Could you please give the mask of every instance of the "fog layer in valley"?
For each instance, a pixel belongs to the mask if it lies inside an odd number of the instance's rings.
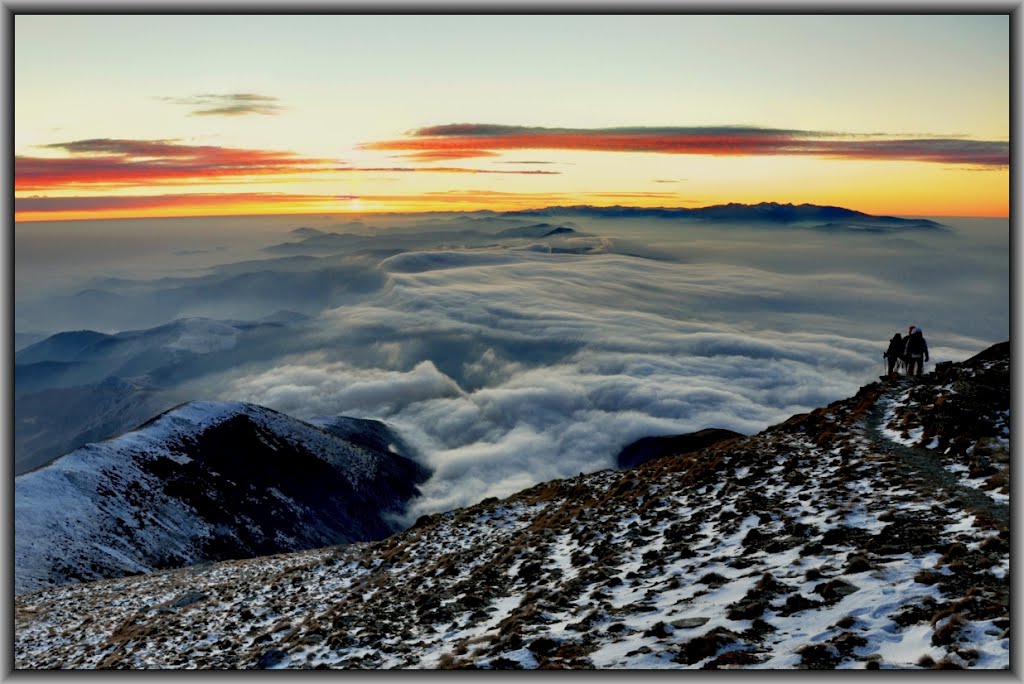
[[[81,443],[122,431],[183,400],[236,400],[261,404],[304,419],[338,414],[382,419],[393,425],[434,472],[407,518],[511,493],[540,481],[611,467],[620,448],[641,437],[720,427],[747,433],[848,395],[883,372],[881,353],[894,332],[921,325],[931,348],[931,362],[963,359],[1009,336],[1009,236],[1007,220],[941,220],[942,227],[709,221],[564,211],[535,215],[476,214],[366,217],[355,223],[326,217],[254,218],[24,224],[15,227],[16,463],[18,473]],[[30,346],[52,333],[84,330],[101,333],[64,335]]]

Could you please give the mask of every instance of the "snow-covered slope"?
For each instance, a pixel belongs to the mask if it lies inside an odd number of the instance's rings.
[[[21,592],[64,582],[109,577],[207,561],[254,556],[385,537],[400,527],[394,520],[427,475],[423,469],[405,456],[372,446],[386,428],[373,421],[348,421],[351,436],[357,436],[360,423],[368,437],[361,440],[343,437],[263,407],[243,403],[193,402],[176,408],[115,439],[84,446],[42,468],[15,478],[15,590]]]
[[[75,585],[15,598],[15,667],[220,668],[1007,668],[1009,664],[1009,510],[1004,503],[945,468],[965,456],[901,443],[902,431],[928,430],[927,411],[949,384],[961,419],[955,437],[974,446],[1008,415],[1008,393],[995,392],[993,402],[963,401],[980,377],[990,386],[1009,387],[1009,350],[1008,345],[926,377],[867,385],[855,397],[800,415],[751,438],[722,442],[696,452],[657,458],[628,471],[606,471],[538,485],[517,495],[426,518],[386,540]],[[897,434],[888,433],[893,415],[901,421]]]

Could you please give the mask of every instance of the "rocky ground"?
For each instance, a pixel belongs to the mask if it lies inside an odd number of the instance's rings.
[[[421,519],[414,527],[382,541],[72,585],[16,597],[14,665],[19,668],[950,668],[1009,668],[1009,344],[917,379],[903,378],[866,386],[854,397],[796,417],[752,437],[720,443],[697,452],[655,459],[629,471],[606,471],[539,485],[511,497]]]

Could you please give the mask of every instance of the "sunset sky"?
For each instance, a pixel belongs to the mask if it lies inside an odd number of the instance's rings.
[[[261,214],[500,210],[576,204],[696,207],[729,202],[808,202],[904,216],[1007,216],[1009,204],[1009,16],[308,16],[15,16],[14,20],[15,212],[18,221],[95,218]]]

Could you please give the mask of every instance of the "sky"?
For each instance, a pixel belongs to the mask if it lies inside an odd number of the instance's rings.
[[[1009,207],[1009,16],[933,15],[379,16],[357,15],[217,16],[15,15],[14,19],[14,113],[16,221],[227,215],[506,210],[577,204],[693,207],[767,201],[837,205],[872,213],[905,216],[1008,216]]]

